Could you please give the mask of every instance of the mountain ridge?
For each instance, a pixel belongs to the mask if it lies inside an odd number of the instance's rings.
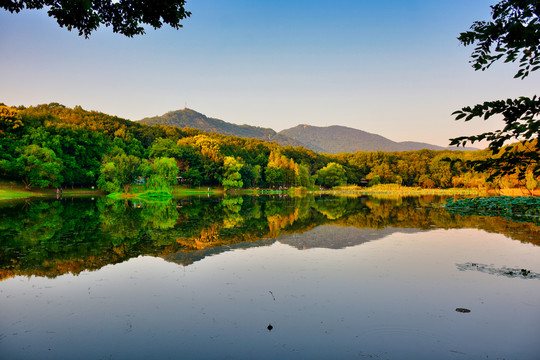
[[[335,154],[345,152],[368,151],[415,151],[424,149],[435,150],[462,150],[454,147],[443,147],[427,143],[410,141],[398,142],[393,141],[381,135],[372,133],[357,129],[339,125],[335,125],[324,127],[320,127],[304,124],[302,124],[292,128],[283,130],[280,133],[303,143],[309,148],[316,151],[315,148],[321,148],[325,149],[327,153]],[[464,150],[474,150],[471,148],[465,148]]]
[[[157,124],[173,126],[184,128],[195,128],[207,132],[211,132],[226,135],[230,135],[242,137],[253,138],[266,141],[273,141],[283,146],[289,145],[292,146],[305,146],[304,144],[289,138],[282,134],[279,134],[271,128],[258,127],[245,124],[239,125],[231,123],[218,119],[209,117],[192,109],[186,108],[182,110],[171,111],[161,116],[148,117],[137,121],[137,122],[151,126]]]
[[[319,153],[328,153],[333,154],[345,152],[353,153],[357,151],[413,151],[425,149],[434,150],[478,150],[473,148],[466,148],[444,147],[422,142],[409,141],[395,142],[381,135],[371,133],[357,129],[339,125],[321,127],[305,124],[301,124],[294,127],[277,132],[273,129],[248,125],[238,125],[214,118],[209,117],[192,109],[186,108],[180,110],[172,111],[160,116],[149,117],[136,121],[148,125],[160,124],[185,128],[194,128],[202,131],[257,139],[267,141],[272,141],[284,146],[301,146]]]

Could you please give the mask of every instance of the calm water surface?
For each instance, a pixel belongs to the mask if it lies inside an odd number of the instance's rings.
[[[154,204],[83,199],[10,204],[0,208],[1,269],[0,294],[0,359],[99,359],[258,358],[461,359],[539,359],[540,349],[540,253],[538,226],[494,218],[466,217],[445,213],[439,198],[384,199],[288,198],[193,199]],[[471,312],[457,312],[458,307]]]

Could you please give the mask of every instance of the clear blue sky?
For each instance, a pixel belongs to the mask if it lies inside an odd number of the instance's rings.
[[[188,0],[187,8],[193,13],[178,32],[167,26],[132,39],[113,33],[110,28],[102,28],[87,39],[60,27],[42,11],[25,11],[15,15],[0,9],[0,101],[10,105],[32,105],[53,102],[95,110],[134,120],[161,114],[187,106],[204,114],[234,123],[268,127],[279,130],[305,123],[317,126],[343,125],[382,135],[396,141],[414,140],[446,146],[449,138],[497,128],[501,124],[496,121],[456,122],[451,115],[454,110],[483,101],[534,94],[538,87],[539,74],[534,74],[525,80],[512,79],[517,65],[497,65],[485,72],[476,72],[470,67],[469,58],[472,49],[461,46],[456,39],[460,32],[467,30],[474,20],[489,19],[491,0],[393,0],[379,1],[355,0],[343,1],[292,0],[258,1]]]

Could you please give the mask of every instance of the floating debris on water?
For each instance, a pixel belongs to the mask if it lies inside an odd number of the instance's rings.
[[[493,275],[504,276],[512,278],[535,279],[540,279],[540,274],[527,269],[521,268],[496,267],[492,265],[481,264],[477,263],[469,262],[462,264],[456,264],[457,268],[461,271],[472,270]]]

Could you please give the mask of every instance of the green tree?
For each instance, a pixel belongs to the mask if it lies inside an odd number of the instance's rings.
[[[51,126],[40,127],[30,133],[33,142],[43,147],[47,147],[53,150],[58,158],[62,161],[63,165],[61,174],[65,185],[94,185],[99,174],[100,161],[104,154],[108,149],[109,145],[108,139],[101,133],[81,128],[76,128],[60,124],[55,124]]]
[[[184,10],[185,0],[152,1],[128,0],[115,1],[111,0],[91,1],[40,0],[4,0],[0,2],[0,6],[8,11],[17,13],[25,9],[41,9],[45,6],[49,7],[48,15],[56,19],[60,27],[65,27],[69,30],[75,29],[86,38],[101,25],[112,26],[114,32],[131,37],[145,33],[143,24],[151,25],[154,29],[160,28],[165,23],[176,29],[182,27],[180,21],[190,16],[191,12]]]
[[[276,149],[270,152],[267,165],[265,169],[265,177],[268,185],[273,186],[281,185],[286,186],[299,186],[301,181],[300,176],[300,171],[299,164],[295,163],[293,159],[290,159],[280,153],[280,149]]]
[[[489,148],[495,156],[482,160],[468,161],[477,170],[491,172],[490,178],[517,173],[520,179],[524,179],[527,169],[532,169],[534,176],[540,176],[540,142],[536,141],[540,134],[540,99],[536,95],[531,98],[523,97],[516,99],[489,101],[470,107],[465,107],[453,113],[457,120],[462,119],[466,121],[476,118],[502,117],[505,125],[503,129],[472,136],[465,136],[451,139],[451,145],[463,145],[485,140],[489,142]],[[540,6],[537,0],[504,0],[492,6],[492,21],[475,21],[469,31],[460,34],[458,38],[465,46],[475,44],[471,62],[475,70],[486,70],[495,62],[502,59],[506,62],[519,62],[519,70],[514,77],[524,79],[530,72],[540,69]],[[518,143],[507,145],[513,141]]]
[[[23,180],[27,188],[34,186],[40,187],[41,188],[49,186],[58,186],[62,183],[62,178],[60,174],[62,167],[62,163],[56,156],[53,150],[35,145],[28,145],[23,148],[19,157],[16,159],[17,169],[21,172]]]
[[[194,168],[188,168],[187,170],[182,173],[182,177],[183,177],[185,181],[195,186],[196,186],[200,185],[203,179],[203,177],[200,172],[200,171]]]
[[[131,185],[135,179],[140,173],[140,159],[132,155],[127,155],[122,153],[111,158],[106,158],[100,170],[100,176],[97,183],[98,187],[103,190],[109,192],[115,192],[123,188],[125,193],[129,192]]]
[[[174,158],[164,157],[159,158],[155,159],[152,165],[152,169],[154,174],[153,176],[157,176],[161,178],[165,181],[167,185],[172,186],[177,182],[178,167]]]
[[[257,172],[257,166],[253,166],[249,164],[245,164],[239,171],[241,175],[242,180],[245,187],[253,187],[260,176],[259,172]],[[260,172],[260,167],[259,166],[259,170]]]
[[[271,186],[276,186],[280,185],[283,181],[283,173],[282,169],[277,167],[268,166],[265,168],[264,175],[265,173],[266,182]]]
[[[165,192],[169,194],[172,194],[173,185],[177,182],[178,167],[174,158],[163,157],[154,159],[153,162],[149,165],[143,161],[143,165],[141,165],[141,170],[144,170],[149,179],[146,183],[146,188],[155,192]]]
[[[369,183],[368,181],[368,186],[371,186],[369,187],[376,185],[381,184],[381,180],[380,176],[376,175],[370,178],[368,176]]]
[[[430,177],[436,187],[445,188],[450,188],[453,184],[453,178],[459,175],[458,162],[455,156],[450,156],[443,152],[433,158],[429,167],[430,173]]]
[[[345,170],[342,165],[332,162],[323,168],[317,171],[317,175],[318,181],[322,186],[332,187],[346,184],[347,179],[346,177]]]
[[[168,157],[181,158],[183,154],[182,150],[172,139],[166,138],[159,138],[154,141],[149,149],[149,156],[153,158],[154,157]]]
[[[299,182],[298,186],[299,185],[305,187],[311,186],[311,179],[309,175],[309,169],[308,167],[303,165],[299,165],[297,175]]]
[[[234,158],[229,156],[224,158],[224,167],[223,165],[224,170],[223,174],[222,183],[226,190],[233,188],[241,188],[243,185],[242,177],[241,176],[240,171],[243,166],[241,162]]]
[[[104,191],[111,193],[120,191],[121,187],[119,180],[117,176],[118,169],[115,163],[113,161],[104,163],[100,169],[100,175],[98,179],[97,184],[98,188]]]

